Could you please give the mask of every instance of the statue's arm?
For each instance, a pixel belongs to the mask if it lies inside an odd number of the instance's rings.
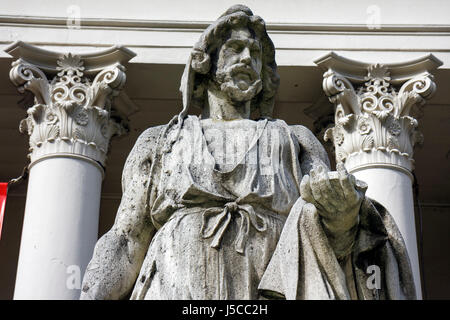
[[[155,229],[151,222],[146,196],[152,158],[155,151],[158,138],[161,127],[153,127],[146,130],[138,139],[127,159],[124,167],[122,179],[122,190],[123,194],[113,227],[97,241],[94,251],[93,256],[85,272],[80,299],[124,299],[132,289],[139,272]]]
[[[328,240],[338,259],[342,259],[350,253],[357,233],[359,220],[359,213],[365,190],[356,189],[356,181],[353,175],[347,173],[342,163],[337,165],[337,172],[330,173],[330,165],[326,151],[318,140],[309,129],[299,126],[292,126],[293,131],[297,137],[301,147],[300,156],[300,160],[303,177],[300,188],[301,192],[301,197],[308,202],[314,204],[321,217],[321,223]]]

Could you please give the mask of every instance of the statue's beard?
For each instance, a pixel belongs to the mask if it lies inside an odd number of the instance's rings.
[[[249,101],[255,97],[262,89],[262,82],[258,73],[254,71],[251,67],[241,63],[232,66],[221,72],[217,71],[215,75],[215,81],[219,86],[222,92],[228,95],[228,96],[232,101],[241,102]]]

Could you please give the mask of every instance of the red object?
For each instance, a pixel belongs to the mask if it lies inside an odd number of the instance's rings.
[[[6,202],[7,195],[8,183],[0,183],[0,238],[1,240],[2,227]]]

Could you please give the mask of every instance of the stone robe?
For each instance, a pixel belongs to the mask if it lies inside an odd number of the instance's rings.
[[[231,169],[219,170],[206,142],[199,119],[193,115],[184,119],[181,129],[167,128],[160,138],[158,153],[150,171],[148,194],[148,205],[152,223],[158,229],[151,242],[130,299],[255,299],[275,297],[293,299],[349,299],[351,295],[347,288],[345,275],[330,246],[321,226],[317,212],[308,208],[300,197],[301,166],[299,157],[303,143],[283,120],[257,120],[255,133],[240,160]],[[376,207],[366,199],[361,211],[360,228],[351,259],[351,267],[355,272],[352,278],[359,299],[383,298],[413,298],[414,292],[409,262],[401,237],[392,220],[381,206]],[[374,292],[363,289],[367,276],[364,267],[379,263],[382,270],[382,289]]]

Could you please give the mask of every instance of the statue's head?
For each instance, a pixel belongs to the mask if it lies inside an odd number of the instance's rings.
[[[205,30],[199,40],[194,46],[184,72],[180,89],[183,94],[184,112],[192,106],[203,108],[207,98],[207,88],[213,85],[225,94],[230,99],[237,102],[251,101],[252,110],[258,108],[262,117],[271,117],[273,108],[275,95],[279,84],[274,46],[267,33],[264,21],[259,16],[255,16],[250,9],[242,5],[235,5],[227,10],[222,16]]]

